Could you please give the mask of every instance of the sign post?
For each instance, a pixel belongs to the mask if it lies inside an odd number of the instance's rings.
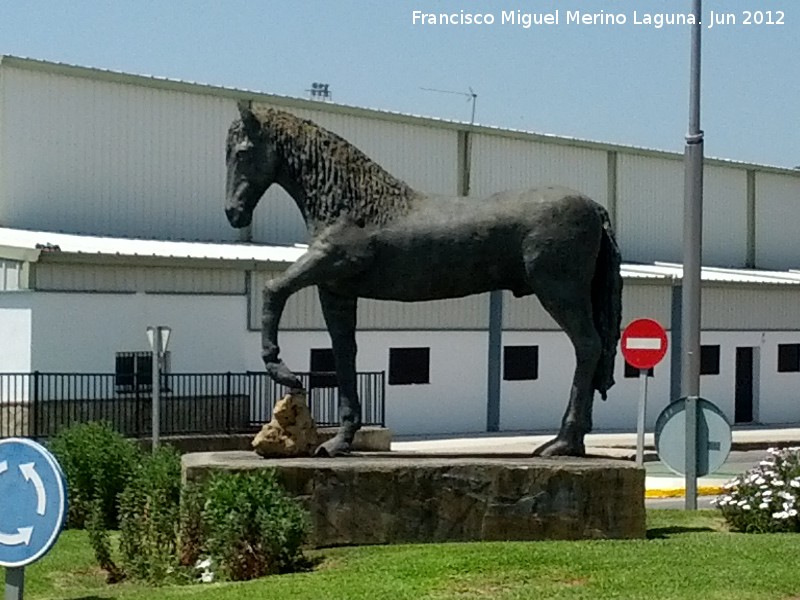
[[[3,500],[3,508],[0,512],[0,566],[6,567],[5,586],[5,600],[22,600],[24,591],[25,566],[38,560],[51,549],[63,528],[67,505],[67,491],[62,471],[52,454],[37,442],[23,438],[0,439],[0,496]]]
[[[151,439],[153,452],[159,445],[160,439],[160,394],[162,357],[166,354],[171,328],[164,326],[147,326],[147,334],[152,352],[152,367],[151,371],[152,383],[152,428]]]
[[[636,462],[637,466],[644,466],[644,443],[648,371],[663,359],[667,351],[668,343],[665,329],[657,322],[651,319],[642,318],[632,321],[623,331],[621,343],[622,352],[626,362],[635,368],[639,369],[640,389],[641,390],[637,418],[637,441]]]

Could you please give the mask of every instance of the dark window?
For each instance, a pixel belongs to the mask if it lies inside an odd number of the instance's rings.
[[[430,382],[430,348],[391,348],[389,358],[389,385],[426,384]]]
[[[505,346],[503,360],[503,379],[510,381],[533,380],[538,379],[538,346]]]
[[[640,370],[637,368],[632,366],[624,360],[624,378],[638,378],[640,375]],[[650,368],[647,372],[647,377],[654,377],[654,368]]]
[[[778,344],[778,372],[800,372],[800,344]]]
[[[718,375],[720,371],[720,345],[705,345],[701,347],[701,356],[700,375]]]
[[[115,387],[117,392],[125,392],[148,391],[152,388],[152,352],[118,352],[115,358]],[[169,361],[170,355],[168,351],[164,357],[164,364],[161,371],[164,375],[169,372]],[[165,392],[167,388],[165,379],[161,387]]]
[[[335,366],[334,357],[332,349],[311,349],[310,358],[310,388],[333,388],[337,387],[337,380],[335,372]]]

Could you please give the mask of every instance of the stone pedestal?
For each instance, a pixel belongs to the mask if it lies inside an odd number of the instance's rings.
[[[640,538],[645,536],[644,471],[624,461],[564,458],[442,457],[383,454],[330,458],[263,459],[249,452],[189,453],[183,457],[184,480],[202,478],[214,470],[247,470],[274,467],[287,490],[302,501],[312,516],[311,544],[318,546],[458,541],[612,538]]]

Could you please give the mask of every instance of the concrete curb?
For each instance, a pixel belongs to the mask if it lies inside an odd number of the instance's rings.
[[[672,488],[668,489],[645,489],[645,498],[649,499],[666,498],[672,498],[685,497],[685,488]],[[698,496],[716,496],[720,495],[724,492],[724,488],[721,486],[698,486],[697,492]]]

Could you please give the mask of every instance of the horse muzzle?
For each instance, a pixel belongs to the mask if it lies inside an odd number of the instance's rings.
[[[238,208],[226,208],[225,211],[226,216],[231,226],[235,228],[241,228],[246,227],[252,223],[252,212]]]

